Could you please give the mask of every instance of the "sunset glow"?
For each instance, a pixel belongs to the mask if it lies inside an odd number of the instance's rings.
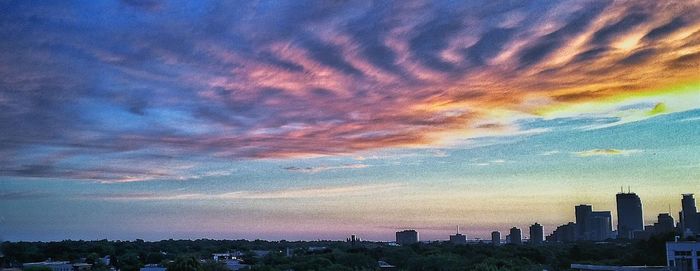
[[[241,1],[124,1],[0,1],[0,220],[0,239],[18,240],[73,239],[254,238],[298,240],[313,238],[343,239],[352,232],[374,240],[391,240],[396,228],[421,228],[421,237],[441,239],[458,224],[470,236],[487,237],[490,231],[541,222],[547,231],[573,218],[573,205],[584,203],[614,210],[614,193],[630,184],[644,202],[645,219],[653,220],[659,212],[678,212],[680,193],[700,193],[700,1]]]

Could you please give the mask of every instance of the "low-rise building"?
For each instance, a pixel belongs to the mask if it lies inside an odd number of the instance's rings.
[[[235,253],[231,253],[227,252],[228,253],[216,253],[212,254],[212,257],[214,261],[223,261],[232,259],[236,259],[243,254],[241,252],[239,256],[239,254],[234,252]]]
[[[24,270],[25,269],[31,267],[47,267],[51,269],[53,271],[73,271],[73,265],[68,261],[48,261],[41,262],[25,263],[22,265]]]
[[[672,270],[667,267],[663,266],[618,266],[598,265],[576,264],[571,264],[570,268],[574,270],[585,271],[644,271],[667,271]]]
[[[167,268],[157,264],[148,264],[141,268],[140,267],[140,271],[166,271],[167,269]]]
[[[672,270],[685,271],[696,271],[700,270],[700,242],[688,241],[678,241],[674,242],[667,242],[666,245],[667,264]]]

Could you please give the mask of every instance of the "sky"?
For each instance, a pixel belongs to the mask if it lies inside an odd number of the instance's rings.
[[[700,193],[700,1],[242,1],[14,1],[0,1],[0,240],[121,239],[196,239],[343,240],[352,233],[369,240],[392,240],[397,229],[417,229],[425,240],[444,240],[459,227],[470,238],[488,238],[491,231],[542,223],[548,235],[556,226],[574,220],[574,205],[592,203],[594,210],[615,210],[615,193],[628,187],[642,198],[645,223],[654,223],[658,213],[671,211],[676,219],[682,193]]]

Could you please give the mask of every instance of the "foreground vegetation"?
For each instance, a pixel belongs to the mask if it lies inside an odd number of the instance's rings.
[[[167,240],[155,242],[135,241],[106,241],[16,242],[4,242],[1,247],[4,254],[1,264],[6,267],[18,266],[22,263],[42,261],[49,259],[96,264],[94,270],[107,270],[108,266],[103,266],[97,258],[108,255],[112,258],[111,265],[123,271],[134,271],[146,264],[161,264],[168,267],[170,271],[216,271],[225,270],[224,265],[202,260],[211,259],[211,253],[239,251],[243,252],[242,260],[254,270],[378,270],[377,261],[386,261],[401,270],[567,270],[571,263],[581,263],[615,265],[665,265],[665,242],[673,239],[672,235],[654,237],[648,241],[595,243],[585,242],[565,244],[547,244],[539,246],[517,245],[492,246],[487,244],[453,245],[445,242],[439,242],[399,247],[388,246],[382,243],[364,242],[354,246],[344,242],[323,241],[313,242],[280,242],[233,240]],[[258,250],[269,251],[264,257],[254,252]],[[290,257],[286,253],[288,248],[292,252]]]

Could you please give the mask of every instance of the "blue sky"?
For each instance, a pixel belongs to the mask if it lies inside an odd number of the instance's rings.
[[[7,240],[215,238],[282,239],[343,239],[351,233],[371,240],[391,240],[395,229],[416,228],[425,239],[446,239],[458,224],[469,237],[486,238],[491,231],[542,223],[547,231],[573,219],[573,205],[589,203],[596,209],[614,210],[614,194],[628,185],[643,198],[645,223],[653,223],[658,212],[678,213],[680,193],[699,192],[700,140],[700,8],[693,2],[611,1],[456,2],[452,1],[351,2],[279,1],[180,2],[151,0],[147,1],[79,1],[68,3],[37,1],[0,1],[0,49],[0,211],[0,237]]]

